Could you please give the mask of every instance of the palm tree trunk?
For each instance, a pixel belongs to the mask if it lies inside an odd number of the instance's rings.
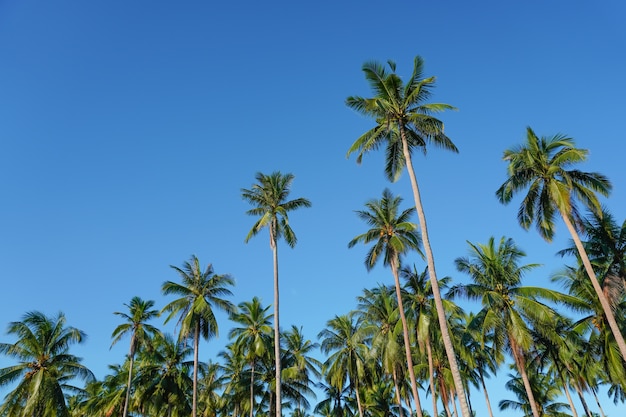
[[[130,395],[132,378],[132,374],[134,362],[135,346],[135,335],[133,334],[131,338],[129,353],[129,373],[128,377],[127,386],[123,411],[123,417],[128,417],[128,411]]]
[[[575,407],[568,388],[564,381],[563,382],[563,388],[567,399],[569,404],[572,411],[572,417],[578,417],[578,414]]]
[[[437,398],[434,379],[434,365],[432,353],[432,348],[429,335],[427,335],[427,339],[425,342],[427,353],[427,357],[429,372],[429,384],[431,391],[431,395],[433,407],[433,416],[438,416],[437,403]]]
[[[194,333],[194,357],[193,380],[192,405],[192,417],[197,417],[197,391],[198,369],[199,346],[200,330],[200,325],[198,321],[195,326]]]
[[[605,417],[605,415],[602,408],[598,398],[597,395],[595,388],[591,387],[592,392],[597,405],[598,405],[599,410],[601,417]]]
[[[403,417],[402,402],[402,400],[400,395],[400,391],[398,383],[397,372],[394,364],[394,367],[392,373],[392,377],[393,379],[396,398],[397,404],[398,402],[398,417]]]
[[[622,356],[623,361],[626,361],[626,344],[614,316],[612,308],[601,287],[593,269],[589,259],[576,230],[567,214],[560,210],[561,215],[573,239],[587,273],[600,302],[610,328],[617,343]]]
[[[584,395],[579,383],[577,381],[574,385],[574,387],[578,395],[584,410],[587,417],[592,417],[592,416],[587,403],[584,397]]]
[[[255,366],[255,362],[253,359],[251,366],[250,388],[250,417],[253,417],[254,405],[254,376]]]
[[[276,405],[275,407],[276,417],[282,417],[282,410],[281,387],[282,383],[281,378],[280,337],[279,312],[279,290],[278,267],[278,259],[276,239],[274,228],[271,233],[270,239],[273,252],[274,282],[274,335],[275,373],[275,381],[276,385],[275,389],[276,395]]]
[[[452,373],[457,396],[459,400],[463,417],[471,417],[464,390],[463,383],[459,369],[454,349],[449,332],[445,312],[436,274],[434,258],[430,244],[426,221],[419,190],[412,162],[405,131],[404,125],[399,124],[404,156],[407,169],[411,183],[422,236],[422,240],[427,259],[428,270],[434,299],[443,341],[451,372]]]
[[[490,417],[493,417],[493,414],[489,398],[488,393],[485,382],[483,372],[479,370],[480,379],[481,383],[484,393],[486,401],[489,414]]]
[[[364,417],[364,414],[362,405],[359,392],[358,379],[355,382],[355,392],[359,414],[360,417]]]
[[[403,329],[403,333],[405,352],[410,379],[412,392],[418,417],[423,417],[422,408],[417,389],[417,384],[413,365],[410,341],[407,321],[403,305],[398,270],[397,259],[392,259],[390,263],[395,283],[395,288],[398,304],[398,309],[399,311]]]
[[[456,403],[454,400],[455,391],[454,390],[452,386],[450,389],[450,396],[454,411],[454,415],[458,417],[458,411]]]
[[[525,361],[519,347],[510,333],[508,336],[513,358],[515,362],[522,379],[526,392],[531,409],[534,417],[541,417],[534,396],[526,370]]]

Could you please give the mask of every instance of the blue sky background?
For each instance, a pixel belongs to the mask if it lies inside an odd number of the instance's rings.
[[[272,261],[266,233],[244,245],[244,238],[253,223],[239,189],[251,187],[256,172],[292,172],[295,176],[292,197],[308,197],[314,207],[294,212],[290,218],[299,240],[295,250],[280,246],[281,327],[300,326],[312,341],[332,316],[350,311],[363,288],[391,282],[391,273],[380,267],[367,274],[363,264],[366,247],[347,248],[347,242],[366,228],[353,212],[388,186],[410,206],[412,198],[407,176],[390,185],[383,176],[383,154],[370,154],[360,166],[345,156],[349,145],[373,123],[344,106],[347,95],[371,95],[360,68],[364,61],[395,59],[399,74],[409,76],[415,54],[425,58],[425,74],[438,76],[433,101],[450,103],[460,110],[442,115],[448,133],[461,151],[458,155],[435,149],[415,159],[439,276],[451,275],[455,284],[468,279],[454,270],[453,259],[467,254],[467,241],[484,244],[490,236],[511,236],[528,255],[526,262],[544,264],[527,277],[526,285],[549,285],[549,276],[564,264],[554,253],[568,244],[567,230],[559,223],[554,244],[544,243],[535,231],[523,232],[515,219],[518,201],[504,208],[493,195],[506,176],[502,151],[523,141],[527,125],[541,135],[568,134],[591,153],[582,169],[605,173],[615,186],[611,197],[604,202],[620,222],[626,217],[624,170],[624,95],[626,91],[626,7],[619,1],[434,2],[304,1],[250,2],[169,1],[0,1],[0,257],[2,290],[0,328],[31,310],[66,313],[68,323],[87,332],[89,341],[75,350],[100,379],[110,364],[122,362],[128,346],[123,342],[109,350],[111,332],[120,322],[113,312],[122,310],[134,295],[155,300],[159,309],[168,301],[160,293],[162,282],[178,278],[168,265],[180,265],[195,253],[204,265],[211,261],[217,273],[231,273],[237,281],[232,302],[246,301],[258,295],[266,305],[272,304]],[[230,323],[221,315],[221,338],[201,344],[202,360],[214,359],[225,342]],[[502,389],[507,372],[488,382],[493,403],[513,396]],[[481,416],[485,401],[473,392],[474,406]],[[606,397],[602,403],[609,415],[620,415]],[[479,311],[476,304],[462,303],[467,310]],[[415,257],[406,260],[424,268],[424,263]],[[0,356],[0,368],[10,364]]]

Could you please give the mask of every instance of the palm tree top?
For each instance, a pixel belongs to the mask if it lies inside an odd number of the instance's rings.
[[[360,113],[375,120],[376,126],[359,137],[348,150],[347,157],[358,151],[357,163],[361,163],[363,155],[369,151],[378,149],[383,143],[387,145],[385,173],[391,181],[396,181],[405,165],[402,149],[401,132],[406,135],[409,149],[420,148],[425,154],[427,143],[458,153],[457,146],[445,135],[443,122],[433,116],[446,110],[457,110],[453,106],[442,103],[426,103],[432,94],[436,79],[434,76],[423,78],[423,59],[416,55],[412,74],[405,84],[402,79],[396,72],[396,63],[388,59],[387,66],[377,61],[368,61],[361,67],[375,97],[367,98],[359,96],[351,96],[346,99],[346,105]]]
[[[526,143],[510,148],[504,152],[503,159],[509,163],[507,170],[508,178],[495,193],[501,203],[508,204],[517,192],[529,189],[518,210],[518,221],[523,228],[528,229],[534,222],[542,238],[551,241],[554,235],[554,218],[559,211],[579,223],[580,217],[575,201],[579,201],[590,210],[599,213],[602,208],[595,193],[608,196],[612,187],[610,181],[603,175],[595,172],[587,173],[570,167],[586,160],[588,153],[586,149],[576,148],[572,138],[559,134],[549,137],[538,137],[532,129],[527,127]]]
[[[234,286],[234,279],[228,274],[215,274],[212,264],[208,264],[204,272],[196,255],[192,255],[191,259],[183,264],[182,268],[173,265],[169,266],[176,271],[182,280],[182,284],[169,281],[165,282],[161,288],[164,295],[174,294],[181,297],[166,305],[161,312],[170,312],[164,323],[166,323],[179,313],[180,315],[178,323],[181,327],[179,335],[181,339],[190,335],[194,325],[198,319],[201,326],[200,331],[203,338],[207,339],[212,336],[218,336],[217,324],[212,305],[229,314],[235,310],[235,306],[229,301],[221,297],[233,295],[228,287]]]
[[[291,185],[295,177],[292,173],[283,174],[277,170],[268,175],[258,172],[255,177],[257,181],[250,189],[241,189],[243,199],[255,207],[245,212],[246,214],[259,217],[246,237],[246,243],[262,229],[268,226],[272,246],[282,236],[290,247],[295,247],[297,239],[289,224],[288,212],[303,207],[311,207],[311,202],[303,197],[287,201],[291,190]]]
[[[373,246],[368,252],[365,259],[365,265],[368,270],[372,269],[383,254],[383,262],[385,266],[398,261],[400,256],[410,250],[415,250],[422,254],[419,248],[420,239],[416,224],[409,221],[416,208],[411,207],[401,212],[399,208],[402,198],[398,196],[394,196],[389,189],[385,189],[380,200],[375,199],[369,200],[366,204],[367,210],[356,211],[358,217],[366,222],[371,228],[366,232],[357,236],[348,243],[349,249],[359,243],[368,244],[374,242]]]

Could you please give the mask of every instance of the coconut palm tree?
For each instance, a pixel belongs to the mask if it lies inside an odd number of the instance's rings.
[[[69,392],[77,392],[81,390],[69,383],[76,378],[89,382],[95,379],[92,372],[80,363],[81,359],[70,353],[70,346],[84,342],[86,336],[83,332],[73,327],[66,326],[66,319],[62,312],[50,318],[37,310],[25,314],[21,320],[9,324],[7,333],[18,338],[14,343],[0,343],[0,354],[16,359],[20,363],[0,369],[0,388],[17,382],[17,386],[5,396],[5,401],[0,407],[0,415],[15,416],[68,417],[69,413],[64,395]]]
[[[159,316],[159,311],[151,308],[155,305],[153,300],[145,301],[136,296],[131,299],[130,304],[124,304],[128,309],[128,313],[120,312],[113,312],[124,319],[125,323],[119,325],[112,333],[112,346],[120,340],[125,335],[130,334],[129,363],[128,379],[122,417],[128,416],[128,411],[130,396],[134,362],[136,350],[144,344],[149,342],[150,338],[160,331],[157,328],[147,323],[151,319]]]
[[[478,320],[484,334],[493,332],[494,348],[500,351],[507,345],[524,384],[534,417],[541,417],[537,404],[534,399],[526,369],[525,357],[530,348],[532,341],[531,329],[528,322],[540,323],[556,319],[557,315],[555,311],[537,299],[542,298],[554,301],[562,301],[565,296],[549,289],[538,287],[521,287],[521,280],[524,274],[539,265],[535,264],[519,265],[519,262],[526,254],[517,247],[512,239],[502,238],[497,246],[492,236],[486,244],[473,244],[469,242],[471,257],[457,258],[455,263],[458,270],[468,274],[472,280],[473,284],[463,284],[452,287],[449,296],[462,296],[469,299],[480,300],[483,308],[476,316],[474,320]]]
[[[145,349],[138,351],[137,396],[138,407],[144,415],[163,415],[167,417],[178,417],[189,416],[192,412],[192,403],[190,403],[189,393],[193,390],[194,381],[190,375],[196,363],[188,358],[194,354],[194,349],[184,341],[176,340],[172,335],[157,333],[150,350]]]
[[[406,375],[402,369],[405,365],[405,355],[402,351],[402,328],[394,288],[380,285],[373,290],[367,289],[363,290],[363,294],[357,298],[358,302],[358,311],[365,321],[373,324],[371,355],[380,363],[381,370],[384,375],[390,376],[393,382],[395,398],[398,408],[399,417],[403,417],[402,400],[400,386],[400,375]]]
[[[267,350],[270,345],[268,338],[271,333],[271,315],[266,314],[270,307],[263,307],[260,300],[255,296],[251,301],[243,302],[239,304],[237,312],[231,315],[230,319],[241,326],[232,328],[229,333],[229,338],[234,339],[236,344],[240,345],[250,364],[250,417],[253,417],[254,409],[254,381],[255,367],[256,363],[261,356],[265,355]]]
[[[321,331],[318,336],[321,341],[320,350],[325,354],[331,353],[323,365],[323,372],[329,382],[336,390],[336,394],[342,391],[347,383],[350,391],[355,393],[359,417],[364,417],[360,381],[364,376],[367,348],[365,337],[368,331],[354,311],[347,314],[335,317],[327,322],[326,328]]]
[[[235,310],[235,306],[229,301],[221,297],[233,295],[229,288],[235,284],[232,277],[226,274],[222,275],[215,274],[210,263],[203,272],[197,257],[193,255],[190,260],[185,262],[182,268],[171,266],[180,276],[182,283],[177,283],[170,281],[165,282],[161,288],[164,295],[176,295],[181,297],[164,306],[162,312],[170,312],[164,323],[166,323],[175,316],[179,316],[178,324],[181,326],[179,332],[179,341],[191,337],[193,338],[194,350],[192,417],[196,417],[197,413],[198,354],[200,338],[208,339],[218,335],[218,323],[213,309],[218,309],[230,314]]]
[[[421,404],[419,398],[413,364],[408,326],[403,303],[399,275],[401,256],[412,250],[422,253],[419,249],[420,238],[416,230],[417,226],[409,221],[411,216],[416,210],[412,207],[401,212],[399,208],[402,198],[393,196],[390,190],[385,189],[380,200],[373,199],[366,203],[367,210],[357,211],[358,216],[371,227],[367,232],[357,236],[349,242],[348,246],[352,247],[361,242],[366,244],[373,243],[365,258],[365,267],[370,271],[382,257],[385,266],[389,266],[393,274],[397,301],[403,332],[405,354],[410,378],[412,391],[418,416],[422,416]]]
[[[564,403],[556,401],[561,393],[557,385],[553,383],[550,377],[539,372],[529,372],[535,397],[540,405],[540,417],[570,417],[570,414],[563,411],[568,407]],[[509,409],[522,411],[524,417],[533,416],[526,391],[520,377],[509,374],[510,380],[505,384],[506,388],[514,394],[518,399],[518,401],[502,399],[499,403],[500,410],[504,411]]]
[[[421,149],[425,154],[427,145],[432,145],[455,152],[459,152],[452,141],[444,133],[444,124],[432,114],[455,108],[447,104],[439,103],[426,103],[435,85],[435,77],[423,78],[423,59],[416,55],[414,62],[413,72],[404,84],[400,76],[396,74],[396,64],[392,61],[388,61],[389,72],[383,64],[376,62],[366,62],[362,68],[366,78],[376,96],[369,98],[357,96],[348,97],[345,102],[349,107],[375,120],[376,125],[357,139],[348,150],[348,155],[358,151],[357,162],[360,163],[364,154],[386,143],[386,159],[385,172],[388,178],[395,181],[405,167],[410,179],[428,266],[443,342],[453,375],[463,417],[471,417],[446,320],[445,312],[438,284],[434,258],[429,237],[425,214],[411,156],[414,149]]]
[[[504,160],[508,162],[508,178],[495,193],[501,203],[508,204],[519,191],[529,189],[518,210],[518,220],[523,229],[528,229],[534,223],[542,237],[550,242],[554,235],[554,219],[557,213],[561,216],[573,240],[585,269],[604,311],[610,328],[614,335],[623,359],[626,360],[626,343],[620,330],[608,299],[603,291],[575,225],[580,218],[577,202],[581,203],[593,212],[601,213],[601,208],[596,193],[607,197],[611,189],[611,184],[606,177],[598,173],[590,173],[568,168],[587,159],[588,150],[576,148],[573,139],[559,134],[549,137],[538,137],[529,126],[525,144],[504,151]]]
[[[285,174],[276,171],[269,175],[257,173],[256,177],[257,183],[253,184],[251,188],[241,190],[243,199],[255,207],[245,212],[250,215],[259,217],[246,237],[246,242],[259,233],[263,228],[267,227],[269,232],[270,247],[273,253],[274,285],[274,338],[276,383],[276,417],[282,417],[281,400],[280,332],[279,321],[279,292],[278,269],[278,256],[277,243],[282,237],[291,248],[295,246],[297,239],[289,223],[288,212],[303,207],[310,207],[311,203],[306,198],[288,199],[294,177],[291,173]]]

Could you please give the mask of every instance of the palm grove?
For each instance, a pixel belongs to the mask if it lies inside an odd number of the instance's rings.
[[[289,198],[295,176],[278,172],[257,175],[251,187],[240,190],[254,222],[245,242],[267,230],[273,265],[274,305],[264,305],[257,297],[236,306],[230,301],[235,281],[194,256],[173,269],[179,279],[162,284],[162,292],[172,300],[159,310],[152,301],[135,296],[116,313],[121,322],[112,332],[112,343],[128,343],[128,354],[121,364],[109,365],[110,373],[99,381],[70,349],[84,341],[85,333],[67,324],[63,313],[51,317],[33,310],[7,326],[12,343],[0,343],[0,352],[14,364],[0,370],[0,385],[9,391],[0,406],[0,416],[124,416],[190,416],[344,417],[473,416],[472,404],[484,401],[491,417],[495,408],[512,409],[524,416],[588,416],[603,415],[601,387],[615,403],[626,400],[625,332],[626,222],[620,224],[597,198],[608,195],[612,186],[604,175],[577,170],[588,152],[576,147],[573,139],[563,135],[544,137],[527,128],[525,143],[503,152],[508,174],[495,196],[504,205],[519,199],[518,222],[526,230],[534,225],[542,238],[552,240],[557,219],[564,221],[573,243],[559,252],[578,261],[551,277],[568,292],[523,285],[524,274],[538,266],[526,260],[524,251],[506,236],[491,237],[487,242],[468,242],[468,255],[455,260],[456,267],[471,283],[452,285],[451,277],[438,277],[427,222],[412,157],[433,146],[458,153],[437,114],[454,107],[429,101],[436,78],[423,76],[423,60],[416,56],[412,73],[405,83],[396,73],[395,63],[366,62],[362,68],[373,97],[350,96],[345,104],[373,120],[374,125],[348,148],[348,157],[356,152],[358,164],[369,151],[385,148],[385,174],[392,183],[405,171],[410,179],[413,204],[402,208],[403,199],[388,189],[355,212],[364,225],[362,232],[345,239],[350,247],[362,244],[368,248],[365,265],[368,270],[380,263],[391,272],[390,284],[363,289],[350,313],[331,318],[313,341],[300,327],[279,328],[279,242],[295,247],[298,238],[289,221],[289,212],[312,205],[306,198]],[[199,355],[200,339],[209,340],[228,324],[228,344],[215,360],[202,362]],[[506,374],[509,398],[491,399],[485,379],[497,374]],[[477,300],[479,311],[466,313],[454,303],[458,299]],[[177,321],[176,335],[161,331],[154,320]],[[216,310],[229,314],[229,324],[216,322]],[[470,398],[470,388],[483,395]],[[423,266],[406,259],[417,256]]]

